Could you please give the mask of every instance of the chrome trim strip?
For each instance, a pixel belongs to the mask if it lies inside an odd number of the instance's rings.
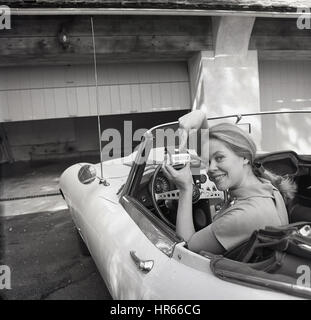
[[[216,120],[230,118],[236,117],[239,121],[243,117],[252,116],[263,115],[284,114],[294,114],[307,113],[311,113],[311,109],[303,109],[299,110],[293,110],[273,111],[264,111],[253,113],[234,114],[222,116],[210,117],[206,119],[209,120]],[[145,134],[152,134],[152,130],[153,131],[162,127],[179,124],[178,123],[178,121],[173,121],[175,122],[170,122],[155,126],[148,130]]]

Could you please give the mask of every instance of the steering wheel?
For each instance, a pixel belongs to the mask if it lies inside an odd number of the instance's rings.
[[[219,199],[227,197],[224,193],[219,191],[214,186],[213,190],[200,190],[199,186],[193,183],[193,191],[192,198],[194,219],[194,223],[200,228],[211,223],[211,219],[210,206],[208,201],[200,202],[201,199],[209,200],[210,199]],[[163,212],[159,205],[160,201],[173,200],[179,200],[179,190],[175,189],[171,190],[173,185],[170,182],[165,191],[162,190],[158,192],[157,184],[164,176],[160,174],[162,165],[159,165],[155,170],[151,182],[151,196],[154,208],[161,219],[170,227],[174,230],[176,229],[175,225],[168,219],[168,215]],[[205,211],[209,211],[209,215],[206,219]],[[167,181],[168,179],[165,177]]]

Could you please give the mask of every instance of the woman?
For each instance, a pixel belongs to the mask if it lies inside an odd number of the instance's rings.
[[[256,147],[251,137],[237,126],[229,123],[222,123],[210,128],[208,136],[202,149],[202,159],[209,160],[208,175],[219,190],[229,192],[230,203],[226,203],[210,225],[195,233],[192,212],[192,177],[189,164],[180,170],[176,170],[171,166],[163,164],[163,171],[176,185],[180,191],[176,225],[176,232],[187,241],[189,249],[198,252],[203,250],[217,254],[221,254],[243,241],[248,239],[253,232],[266,226],[279,226],[288,224],[288,217],[283,197],[287,199],[291,198],[295,189],[292,183],[266,171],[261,172],[255,168],[254,163],[256,152]],[[192,129],[208,129],[206,114],[198,110],[190,113],[179,119],[179,126],[186,132]],[[276,187],[276,184],[284,190],[283,196]]]

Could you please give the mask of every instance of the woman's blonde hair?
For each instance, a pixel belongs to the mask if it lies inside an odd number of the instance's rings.
[[[255,159],[257,150],[256,146],[251,136],[246,132],[236,125],[229,123],[222,123],[212,126],[209,130],[209,139],[216,139],[222,142],[230,149],[236,154],[241,157],[248,159],[253,172],[257,177],[267,179],[279,190],[283,197],[285,203],[288,204],[294,197],[297,190],[297,186],[290,178],[281,176],[274,173],[265,169],[259,164],[255,163]]]

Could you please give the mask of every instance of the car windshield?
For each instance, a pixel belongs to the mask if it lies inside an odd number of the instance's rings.
[[[213,118],[209,118],[209,127],[221,122],[228,122],[235,123],[244,130],[250,133],[256,143],[258,154],[288,150],[294,151],[299,154],[311,154],[311,138],[308,133],[311,126],[311,110],[295,110],[297,111],[263,112],[256,114],[235,115]],[[152,147],[149,154],[147,164],[158,164],[163,162],[166,154],[167,150],[177,150],[179,147],[179,141],[178,121],[157,126],[147,131],[145,137],[152,141]],[[188,146],[197,151],[200,156],[200,135],[194,135],[192,141],[188,141]]]

